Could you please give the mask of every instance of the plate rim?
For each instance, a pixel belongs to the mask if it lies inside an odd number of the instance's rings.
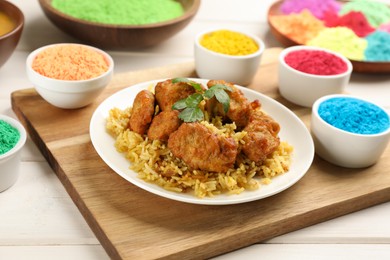
[[[289,116],[292,116],[297,124],[299,124],[305,133],[301,133],[309,137],[307,140],[308,150],[308,159],[303,167],[302,172],[287,183],[276,189],[263,195],[255,195],[259,189],[252,191],[247,190],[242,192],[252,193],[253,194],[242,198],[238,197],[242,194],[220,195],[213,197],[199,198],[194,195],[179,193],[167,190],[154,183],[148,183],[140,178],[136,181],[133,180],[138,178],[137,173],[129,169],[129,174],[135,174],[135,177],[130,178],[127,173],[123,173],[121,169],[111,163],[99,146],[96,135],[95,126],[99,117],[103,111],[108,113],[109,109],[104,109],[110,101],[120,97],[123,94],[137,88],[144,89],[149,87],[153,84],[153,89],[157,82],[167,80],[165,79],[158,79],[141,82],[127,86],[113,93],[101,102],[94,111],[90,120],[89,133],[93,147],[105,164],[117,174],[132,184],[146,191],[162,197],[191,204],[212,205],[229,205],[249,202],[266,198],[279,193],[289,188],[295,184],[306,175],[313,162],[315,153],[314,148],[314,143],[310,132],[306,127],[302,120],[293,112],[288,108],[274,99],[257,91],[235,84],[240,90],[256,96],[256,99],[259,99],[263,105],[264,100],[273,106],[276,106]],[[112,146],[114,150],[115,139],[104,128],[104,132],[112,138]],[[207,82],[207,79],[193,78],[188,77],[189,80]],[[115,150],[116,155],[124,157],[125,156]],[[276,178],[283,177],[285,174],[274,177]],[[125,159],[129,165],[132,163]],[[235,198],[231,199],[226,200],[226,198]],[[115,107],[111,105],[110,109]]]

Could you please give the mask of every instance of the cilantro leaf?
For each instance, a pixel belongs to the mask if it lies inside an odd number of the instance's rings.
[[[215,96],[218,101],[223,105],[224,111],[226,113],[227,113],[230,107],[230,99],[229,95],[224,91],[222,90],[218,90],[215,92]]]
[[[179,118],[185,122],[193,122],[200,121],[204,119],[204,115],[202,111],[199,107],[194,108],[190,107],[186,107],[179,115]]]
[[[217,85],[213,85],[212,88],[216,88],[220,90],[227,90],[231,92],[234,90],[230,87],[230,86],[222,84],[215,84]]]
[[[228,86],[221,84],[217,84],[215,85],[214,85],[207,90],[205,91],[204,96],[209,99],[215,96],[218,101],[223,105],[224,111],[226,113],[228,112],[230,105],[230,99],[229,95],[225,92],[225,90],[232,91],[232,88]]]
[[[186,78],[183,78],[180,77],[172,79],[172,83],[177,83],[182,82],[186,83],[194,88],[195,90],[200,92],[203,91],[202,86],[201,88],[201,84],[197,83]]]
[[[203,90],[201,86],[201,84],[191,81],[188,83],[188,84],[192,86],[196,91],[200,92],[204,91]]]
[[[204,94],[205,97],[209,99],[211,99],[215,94],[216,88],[210,87],[212,88],[207,89]]]
[[[174,78],[171,83],[183,82],[193,87],[197,92],[193,94],[184,99],[178,101],[173,104],[172,109],[178,110],[182,110],[179,114],[179,118],[185,122],[194,122],[203,120],[204,116],[203,112],[199,107],[199,105],[205,98],[210,99],[214,97],[222,104],[226,114],[228,112],[230,105],[230,98],[226,91],[233,91],[231,87],[223,84],[216,84],[205,90],[201,86],[201,84],[197,83],[186,78]]]
[[[185,108],[187,107],[186,102],[186,98],[184,99],[182,99],[176,102],[172,105],[172,109],[176,110],[180,110]]]
[[[204,99],[202,94],[196,93],[191,95],[187,98],[185,103],[187,108],[194,108],[198,107],[199,103]]]
[[[211,98],[215,95],[216,92],[225,92],[224,90],[232,91],[232,88],[226,85],[221,84],[218,84],[214,85],[205,91],[204,96],[210,99]]]
[[[185,83],[189,82],[189,79],[185,78],[177,77],[179,78],[174,78],[172,79],[172,83],[185,82],[187,82]]]

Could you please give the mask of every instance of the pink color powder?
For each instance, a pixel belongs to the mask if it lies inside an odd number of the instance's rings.
[[[334,13],[325,13],[324,16],[324,22],[327,27],[334,27],[343,26],[349,28],[354,31],[356,35],[360,37],[364,37],[371,33],[375,31],[375,28],[371,27],[367,19],[363,13],[355,11],[351,11],[344,15],[340,16]]]
[[[324,51],[318,50],[298,50],[290,53],[285,56],[285,61],[288,65],[297,70],[305,73],[317,75],[335,75],[343,73],[347,71],[348,67],[346,63],[340,58],[333,54]]]
[[[390,33],[390,22],[380,25],[378,29],[382,31],[384,31]]]

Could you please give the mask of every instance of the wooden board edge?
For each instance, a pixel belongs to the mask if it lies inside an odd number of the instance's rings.
[[[79,196],[77,191],[61,168],[56,161],[53,155],[48,148],[44,142],[40,140],[39,135],[35,130],[34,126],[30,124],[30,123],[25,115],[16,105],[16,99],[19,94],[23,95],[23,91],[27,93],[31,92],[31,88],[26,90],[11,92],[11,107],[15,114],[22,124],[26,129],[31,139],[35,144],[61,182],[67,192],[72,200],[75,204],[85,220],[106,251],[109,256],[113,259],[121,259],[120,255],[116,248],[111,242],[102,229],[98,223],[94,218],[93,215],[85,204],[82,200],[76,199],[81,196]]]
[[[253,245],[273,238],[282,235],[308,227],[317,224],[361,210],[390,201],[390,187],[383,190],[373,192],[364,198],[358,197],[321,208],[311,212],[296,216],[287,220],[283,220],[267,227],[267,229],[261,228],[252,230],[249,236],[246,229],[240,234],[235,234],[229,237],[222,238],[206,245],[206,244],[199,245],[196,247],[185,250],[172,255],[167,256],[168,259],[172,258],[187,259],[195,259],[199,258],[203,259],[217,256]],[[227,243],[233,247],[228,251],[222,246]],[[205,247],[209,248],[209,254],[206,253]]]

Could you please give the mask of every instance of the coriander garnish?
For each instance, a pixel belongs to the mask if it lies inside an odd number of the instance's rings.
[[[218,102],[220,102],[223,106],[225,113],[228,112],[230,104],[230,98],[226,91],[232,91],[232,88],[226,85],[221,84],[217,84],[212,86],[206,90],[202,89],[200,84],[190,80],[186,78],[174,78],[171,83],[184,82],[193,87],[197,92],[193,94],[184,99],[178,101],[171,107],[175,110],[182,110],[179,115],[179,118],[185,122],[194,122],[203,120],[204,116],[203,112],[199,107],[200,102],[204,100],[213,98],[215,96]]]

